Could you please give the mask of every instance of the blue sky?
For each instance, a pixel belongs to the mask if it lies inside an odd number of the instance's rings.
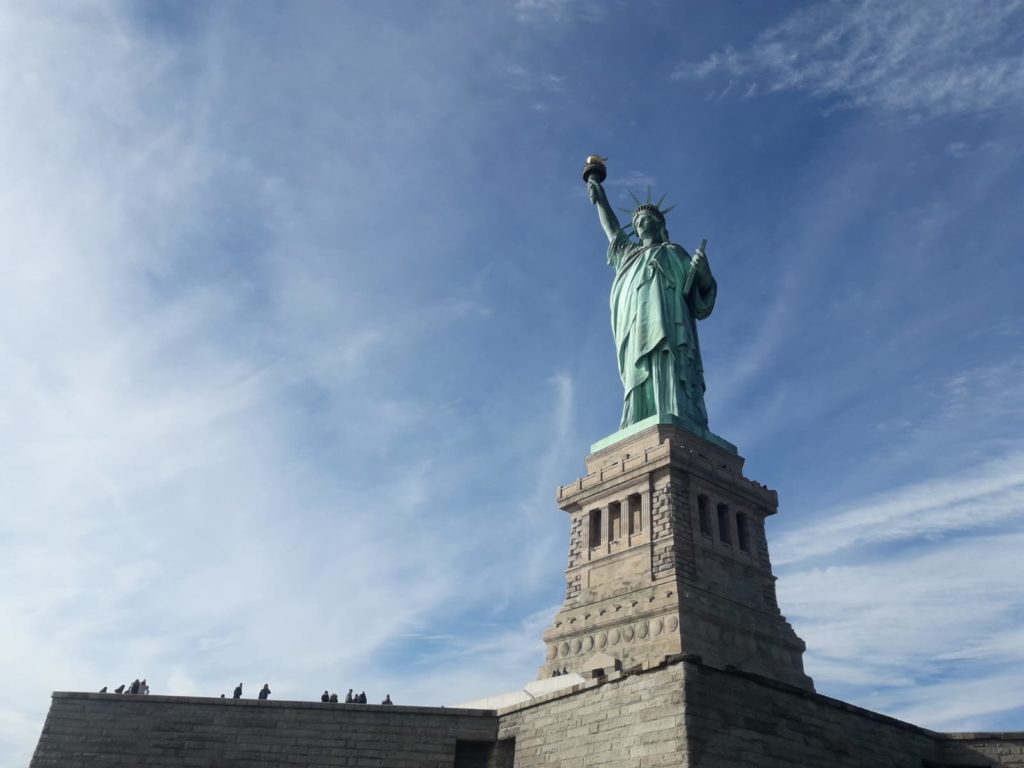
[[[520,687],[543,660],[540,633],[561,599],[568,527],[553,490],[581,474],[588,445],[616,429],[622,401],[608,319],[605,241],[578,174],[587,153],[609,155],[609,195],[622,206],[648,186],[678,205],[667,221],[673,239],[692,249],[703,237],[720,292],[714,314],[701,324],[711,429],[740,446],[750,476],[780,491],[780,513],[768,526],[782,609],[809,646],[805,664],[821,692],[941,730],[1020,729],[1024,719],[1024,414],[1024,219],[1022,2],[648,3],[523,0],[504,3],[8,3],[0,8],[0,168],[0,297],[0,580],[1,652],[0,765],[25,765],[54,689],[95,690],[146,676],[155,693],[218,695],[243,680],[251,693],[268,680],[276,698],[314,698],[325,688],[424,704],[450,703]]]

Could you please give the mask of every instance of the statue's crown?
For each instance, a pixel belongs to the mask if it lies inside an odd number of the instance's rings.
[[[665,198],[664,194],[657,203],[652,202],[650,186],[648,188],[646,202],[642,202],[630,190],[630,194],[638,205],[631,213],[632,220],[635,221],[637,217],[643,213],[647,213],[655,215],[664,223],[666,214],[676,206],[669,206],[663,209],[660,207]],[[627,209],[622,209],[625,213],[630,213]]]
[[[651,203],[643,203],[636,207],[633,213],[633,217],[634,219],[643,213],[651,213],[655,215],[663,221],[665,218],[664,214],[659,208],[657,204]]]

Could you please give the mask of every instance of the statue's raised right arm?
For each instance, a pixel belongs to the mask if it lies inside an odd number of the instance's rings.
[[[621,228],[618,220],[608,201],[607,196],[600,182],[591,176],[587,181],[588,193],[591,203],[597,207],[600,222],[610,242],[614,240]]]

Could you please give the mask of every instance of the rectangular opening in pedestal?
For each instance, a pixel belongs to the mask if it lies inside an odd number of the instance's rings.
[[[747,516],[743,513],[737,513],[736,518],[736,525],[737,543],[740,550],[745,551],[749,551],[749,530]]]
[[[621,504],[618,502],[611,502],[609,505],[609,541],[614,542],[619,540],[621,536]]]
[[[710,537],[712,536],[712,530],[709,507],[709,500],[707,496],[703,494],[699,494],[697,498],[698,504],[699,529],[701,534]]]
[[[731,544],[731,531],[729,509],[727,504],[722,503],[717,505],[717,510],[719,534],[719,538],[722,543]]]
[[[473,741],[456,739],[454,768],[512,768],[514,763],[515,747],[515,739],[511,738],[493,742]]]
[[[638,494],[633,494],[628,497],[628,534],[632,536],[640,533],[642,529],[642,507],[641,496]]]
[[[601,509],[595,509],[590,511],[589,516],[589,547],[594,548],[600,546],[601,542]]]

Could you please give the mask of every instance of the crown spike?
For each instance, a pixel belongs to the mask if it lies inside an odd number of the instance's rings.
[[[642,204],[639,198],[638,199],[631,189],[630,191],[629,189],[629,193],[633,199],[637,204],[638,205]]]
[[[661,197],[656,204],[656,206],[660,209],[661,206],[665,199],[667,195],[666,191]]]
[[[661,211],[661,212],[663,216],[673,209],[678,205],[676,204],[672,204],[674,205],[669,206]]]
[[[647,197],[646,201],[649,205],[652,201],[651,196],[651,186],[649,183],[647,186]]]

